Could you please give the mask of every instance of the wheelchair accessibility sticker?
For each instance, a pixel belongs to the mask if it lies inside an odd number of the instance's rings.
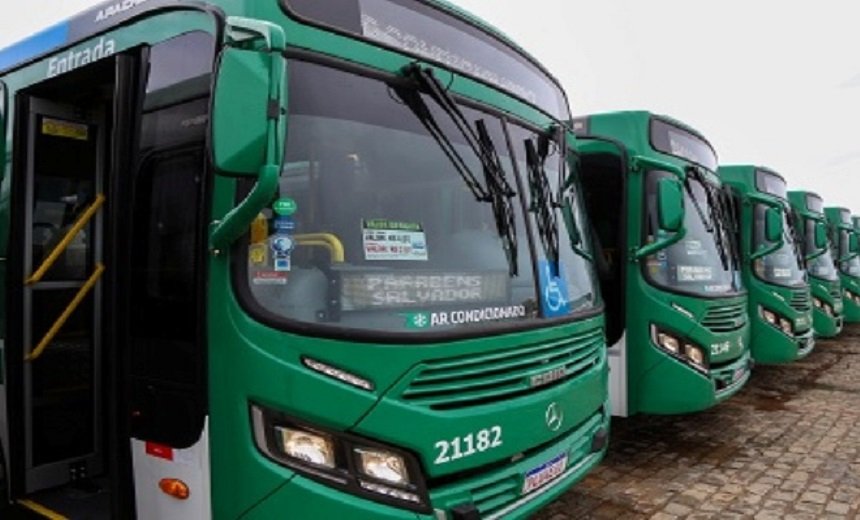
[[[569,314],[570,310],[570,306],[567,283],[560,268],[553,269],[553,264],[545,259],[539,262],[539,278],[541,297],[541,305],[542,311],[545,317],[557,317]]]

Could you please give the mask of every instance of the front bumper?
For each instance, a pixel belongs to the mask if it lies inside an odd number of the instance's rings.
[[[833,316],[816,307],[813,311],[813,327],[815,335],[822,338],[831,338],[837,336],[841,331],[843,327],[843,315]]]

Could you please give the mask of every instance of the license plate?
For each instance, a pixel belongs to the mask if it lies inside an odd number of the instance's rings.
[[[539,466],[531,470],[526,473],[522,489],[522,494],[526,494],[539,488],[560,476],[566,468],[568,459],[567,454],[562,454]]]

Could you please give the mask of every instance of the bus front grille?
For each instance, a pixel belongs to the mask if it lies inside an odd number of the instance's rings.
[[[439,410],[457,409],[481,405],[531,394],[572,379],[590,370],[599,363],[604,342],[602,331],[598,329],[586,333],[550,342],[524,345],[513,349],[427,362],[401,395],[404,400]]]
[[[792,308],[800,312],[807,312],[811,310],[811,300],[808,288],[807,290],[803,290],[793,291],[791,296],[790,305]]]
[[[747,322],[747,309],[745,303],[741,302],[732,304],[716,306],[708,309],[700,324],[715,333],[721,333],[735,331],[743,327]]]

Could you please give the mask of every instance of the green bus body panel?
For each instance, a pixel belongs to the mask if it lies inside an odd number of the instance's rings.
[[[283,515],[285,510],[298,517],[385,518],[416,518],[420,515],[378,504],[322,485],[266,459],[252,444],[248,405],[253,400],[309,422],[340,431],[345,431],[414,452],[428,476],[445,475],[498,462],[547,442],[551,450],[560,450],[564,432],[548,433],[544,416],[548,404],[554,400],[564,407],[566,432],[574,438],[565,442],[588,448],[571,454],[570,466],[578,464],[578,471],[555,484],[557,492],[544,495],[519,511],[530,511],[548,502],[598,463],[604,450],[588,455],[595,432],[608,426],[605,354],[589,373],[545,392],[468,409],[437,412],[407,404],[398,398],[397,390],[424,359],[445,359],[562,338],[602,327],[602,318],[524,333],[434,345],[377,345],[301,337],[260,326],[241,309],[231,290],[228,256],[212,259],[209,301],[211,402],[211,429],[213,512],[216,518],[234,518],[247,511],[250,518],[268,518]],[[258,18],[283,26],[290,44],[395,75],[416,58],[378,48],[364,42],[297,23],[286,16],[274,0],[270,2],[249,2],[247,12],[233,14]],[[552,119],[536,109],[475,80],[437,69],[454,93],[477,100],[543,128],[553,123]],[[434,443],[497,425],[503,430],[503,446],[437,468],[433,463],[438,454]],[[302,353],[371,379],[378,390],[374,394],[353,388],[305,369],[299,360]],[[236,182],[230,179],[216,177],[212,219],[219,220],[234,206]],[[450,507],[463,502],[450,501],[467,497],[468,482],[457,480],[453,490],[431,491],[432,507]],[[539,465],[537,459],[529,456],[522,464]],[[509,472],[527,469],[510,465]]]
[[[789,303],[796,292],[811,293],[809,284],[790,288],[767,282],[754,275],[752,263],[749,259],[752,253],[753,231],[753,204],[749,197],[754,195],[778,202],[779,198],[760,192],[756,186],[756,172],[762,168],[752,165],[719,166],[719,175],[725,183],[733,187],[740,196],[741,217],[739,221],[740,231],[740,249],[742,257],[742,277],[749,294],[749,317],[751,321],[751,354],[756,363],[767,364],[777,364],[788,363],[804,357],[810,353],[813,345],[813,320],[812,309],[805,311],[795,309]],[[795,328],[795,337],[790,337],[765,321],[760,312],[760,306],[780,314],[790,320]]]
[[[810,273],[809,278],[811,292],[812,296],[831,306],[839,314],[835,316],[826,313],[823,309],[813,306],[813,328],[816,336],[824,338],[833,338],[841,332],[843,327],[844,310],[840,280],[829,281],[815,276]],[[807,191],[788,191],[789,200],[794,211],[803,219],[825,219],[824,213],[814,212],[807,207],[807,196],[812,195],[818,197],[815,193]],[[803,233],[806,229],[798,229],[798,233]],[[834,294],[840,296],[834,298]]]
[[[716,333],[700,325],[700,320],[709,310],[719,306],[746,304],[746,294],[711,299],[671,292],[651,284],[643,275],[641,263],[627,260],[625,295],[627,362],[628,413],[671,414],[687,413],[704,410],[736,393],[747,380],[749,365],[748,358],[749,324],[727,333]],[[638,155],[653,158],[683,168],[691,164],[683,159],[658,152],[651,146],[648,127],[654,114],[646,111],[628,111],[587,116],[587,135],[615,140],[625,148],[629,158]],[[727,344],[729,349],[711,358],[710,362],[720,367],[705,375],[656,347],[651,338],[651,324],[658,325],[698,343],[709,356],[710,345]],[[626,241],[627,255],[642,246],[644,203],[644,175],[629,170],[625,172],[627,188]],[[594,153],[606,153],[606,145],[588,143]],[[665,120],[696,133],[693,129],[673,119],[659,116]],[[673,304],[687,310],[693,317],[687,316],[674,308]],[[733,379],[739,370],[746,374],[737,382]],[[717,381],[728,386],[724,390],[717,392]]]
[[[845,291],[849,291],[856,295],[860,295],[860,278],[848,275],[839,270],[840,283],[843,293],[844,320],[848,323],[856,323],[860,322],[860,305],[851,298],[846,297]],[[857,234],[853,219],[849,216],[849,222],[842,222],[841,215],[843,211],[849,211],[845,208],[839,207],[826,207],[824,211],[827,220],[831,242],[835,244],[839,238],[835,231],[839,228],[847,230],[850,228]],[[833,259],[838,262],[838,259]]]

